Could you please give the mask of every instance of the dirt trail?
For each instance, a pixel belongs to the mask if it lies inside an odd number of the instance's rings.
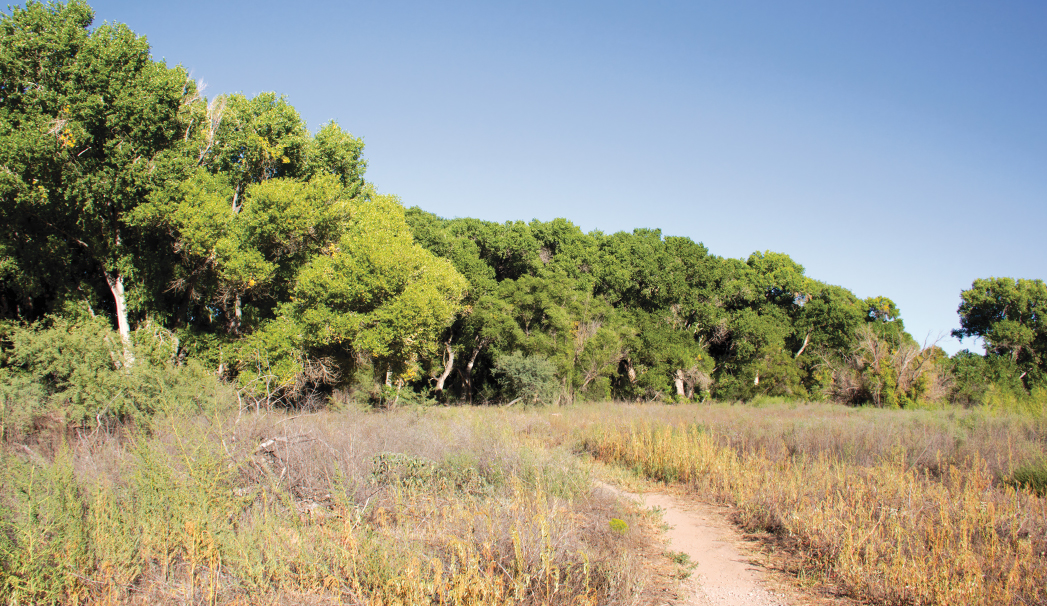
[[[670,527],[666,533],[669,551],[686,553],[695,566],[690,577],[682,584],[680,606],[787,606],[808,603],[797,599],[793,590],[771,580],[763,567],[750,561],[752,557],[740,543],[738,533],[725,518],[724,514],[711,506],[660,493],[635,494],[623,492],[605,485],[607,489],[637,501],[645,508],[661,508],[664,522]]]

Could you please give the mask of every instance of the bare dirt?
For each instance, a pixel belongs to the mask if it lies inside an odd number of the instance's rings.
[[[677,606],[793,606],[843,604],[847,601],[834,599],[815,591],[808,592],[800,590],[789,575],[765,565],[767,558],[753,541],[747,540],[729,520],[727,509],[698,501],[691,498],[660,492],[649,492],[641,495],[625,492],[604,484],[608,490],[636,501],[646,509],[659,509],[667,528],[665,532],[667,553],[680,563],[680,572],[690,571],[690,576],[682,581],[677,599],[668,603]]]

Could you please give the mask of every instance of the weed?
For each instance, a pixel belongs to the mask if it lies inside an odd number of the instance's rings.
[[[546,448],[519,432],[518,416],[465,408],[372,412],[327,412],[299,417],[270,413],[163,417],[137,431],[72,436],[68,447],[49,458],[9,442],[2,452],[0,494],[0,603],[205,603],[542,604],[633,604],[648,581],[637,554],[653,536],[648,532],[617,533],[606,520],[647,528],[645,519],[593,488],[589,470],[560,448]]]
[[[1036,460],[1037,441],[1045,434],[1042,422],[1025,418],[982,416],[962,429],[951,411],[837,411],[810,406],[793,408],[765,407],[758,409],[738,406],[732,411],[693,408],[677,423],[664,418],[679,415],[650,408],[630,426],[592,424],[579,436],[584,446],[596,459],[639,470],[647,477],[660,481],[684,483],[707,498],[736,505],[735,520],[746,529],[770,532],[779,545],[799,555],[796,573],[834,584],[856,598],[878,603],[963,604],[1019,604],[1047,602],[1047,590],[1040,581],[1047,576],[1047,498],[1007,486],[1004,470],[1016,465],[1023,483],[1032,487],[1039,476],[1021,461]],[[703,432],[694,423],[695,412],[702,416]],[[966,439],[954,440],[960,430]]]
[[[1047,458],[1038,462],[1032,462],[1024,464],[1015,470],[1010,479],[1009,483],[1015,486],[1028,489],[1036,493],[1042,497],[1047,497]]]
[[[690,577],[697,566],[697,562],[693,561],[688,553],[680,551],[669,551],[664,554],[676,567],[674,576],[679,579],[686,579]]]

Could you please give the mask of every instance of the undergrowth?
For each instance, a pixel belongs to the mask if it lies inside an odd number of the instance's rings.
[[[760,406],[607,404],[561,408],[421,408],[369,411],[344,403],[313,414],[249,410],[229,401],[222,412],[174,408],[128,423],[11,432],[0,443],[0,604],[644,604],[657,599],[656,559],[685,577],[684,564],[667,562],[648,518],[593,487],[590,457],[657,481],[683,484],[705,499],[732,504],[736,522],[791,555],[788,566],[800,577],[816,579],[864,602],[892,604],[1047,604],[1047,500],[1043,496],[1045,419],[987,408],[967,410],[882,410],[787,402],[763,402]]]
[[[326,412],[296,418],[285,414],[166,417],[144,428],[70,437],[50,458],[26,444],[6,443],[0,463],[0,604],[245,604],[250,603],[449,604],[620,604],[642,602],[641,595],[650,581],[638,559],[650,540],[649,523],[634,510],[593,489],[588,469],[565,450],[544,448],[521,435],[510,421],[469,409],[389,412]],[[624,520],[625,530],[610,527],[610,519]]]
[[[837,411],[816,406],[790,405],[757,410],[739,407],[690,407],[684,411],[662,412],[647,407],[645,415],[625,411],[625,423],[591,423],[581,435],[582,448],[600,461],[621,465],[656,481],[684,484],[705,497],[736,506],[735,521],[750,532],[769,533],[775,543],[793,554],[795,572],[816,576],[864,602],[890,604],[1047,604],[1047,499],[1035,492],[1043,477],[1042,467],[1031,462],[1042,456],[1045,432],[1042,423],[1019,417],[1004,418],[968,413],[881,411]]]

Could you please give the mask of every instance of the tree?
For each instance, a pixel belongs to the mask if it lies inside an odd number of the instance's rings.
[[[1047,373],[1047,285],[1041,280],[1002,278],[975,279],[970,289],[961,292],[961,303],[958,310],[961,328],[951,331],[956,338],[981,337],[984,341],[988,353],[1010,357],[1021,370],[1021,377],[1026,383],[1042,381]]]
[[[110,297],[104,306],[114,313],[125,350],[124,364],[131,365],[129,312],[145,298],[144,282],[158,251],[142,231],[127,223],[126,218],[180,162],[177,150],[191,132],[189,119],[197,90],[184,71],[151,60],[148,43],[121,24],[106,24],[89,31],[94,14],[81,0],[71,0],[67,5],[30,2],[0,20],[0,156],[0,214],[10,228],[2,238],[9,291],[24,302],[45,293],[54,302],[88,292],[108,291]],[[19,281],[23,273],[50,263],[52,253],[72,271],[37,271],[33,280]]]
[[[404,216],[404,209],[394,197],[374,194],[352,204],[342,236],[298,270],[288,302],[281,306],[277,317],[245,340],[240,357],[243,384],[271,374],[279,388],[297,391],[304,387],[338,384],[360,355],[371,358],[376,384],[402,385],[416,374],[419,358],[435,354],[438,337],[458,311],[467,283],[448,261],[436,257],[414,242]]]
[[[364,195],[362,141],[329,122],[311,137],[298,113],[276,93],[263,93],[249,100],[242,95],[220,96],[207,105],[202,127],[190,142],[184,155],[192,165],[185,175],[175,175],[135,210],[131,223],[161,233],[172,249],[164,278],[164,308],[169,309],[173,326],[221,332],[232,338],[251,331],[262,322],[272,318],[278,303],[287,299],[295,276],[302,265],[338,238],[351,201]]]

